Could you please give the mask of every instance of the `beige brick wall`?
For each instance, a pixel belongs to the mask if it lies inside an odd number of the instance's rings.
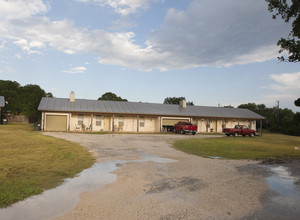
[[[201,118],[199,119],[198,120],[198,132],[202,133],[206,132],[206,119],[202,118]]]
[[[70,125],[70,129],[71,131],[75,131],[76,129],[76,127],[80,127],[81,130],[82,128],[83,127],[79,125],[79,114],[72,114],[71,116]],[[83,122],[84,127],[89,127],[92,123],[92,115],[88,115],[82,114]]]
[[[145,117],[144,120],[145,122],[144,127],[141,127],[140,125],[139,130],[141,132],[158,132],[157,127],[158,129],[158,121],[157,117]]]

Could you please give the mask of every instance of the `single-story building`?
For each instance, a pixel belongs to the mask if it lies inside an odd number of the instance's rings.
[[[75,95],[72,91],[69,98],[42,98],[38,108],[42,113],[41,129],[45,131],[92,131],[125,132],[157,132],[166,131],[167,127],[175,125],[178,121],[189,121],[198,126],[198,132],[204,133],[209,132],[222,132],[222,127],[232,127],[237,124],[246,125],[250,128],[256,129],[256,121],[265,119],[260,115],[246,109],[198,106],[187,106],[185,99],[179,105],[165,104],[142,103],[136,102],[108,101],[91,100],[81,99],[75,99]]]

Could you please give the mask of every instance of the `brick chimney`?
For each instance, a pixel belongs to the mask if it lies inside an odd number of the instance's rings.
[[[180,101],[180,107],[185,109],[187,105],[186,102],[186,100],[184,99]]]
[[[75,95],[74,91],[71,91],[70,96],[70,102],[73,103],[75,102]]]

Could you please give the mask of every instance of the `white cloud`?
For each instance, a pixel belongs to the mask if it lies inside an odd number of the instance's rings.
[[[86,67],[80,66],[79,67],[75,67],[70,69],[71,70],[65,70],[61,72],[64,72],[72,74],[78,74],[85,73],[86,69]]]
[[[265,2],[260,0],[249,0],[245,1],[233,0],[220,1],[216,0],[194,0],[185,11],[181,11],[174,9],[169,9],[161,29],[152,32],[148,41],[152,45],[154,50],[168,52],[171,54],[172,65],[177,69],[176,65],[184,67],[189,67],[205,65],[214,65],[227,66],[235,64],[242,64],[254,62],[261,62],[272,59],[277,57],[277,53],[276,42],[285,32],[288,33],[288,25],[271,19],[271,15],[267,10],[267,6]]]
[[[17,45],[22,48],[22,50],[26,51],[29,53],[27,54],[32,54],[37,53],[35,54],[40,54],[40,51],[34,50],[31,49],[33,48],[40,49],[46,46],[45,45],[45,44],[41,42],[37,41],[33,41],[29,42],[25,39],[17,39],[19,40],[12,42],[16,45]]]
[[[276,82],[276,84],[271,84],[269,87],[269,88],[278,92],[281,93],[297,92],[297,94],[300,94],[300,72],[296,72],[298,73],[285,73],[278,75],[274,74],[270,75],[270,78]]]
[[[103,30],[91,30],[83,28],[76,28],[73,22],[68,20],[61,20],[53,21],[46,17],[37,15],[46,12],[49,7],[39,0],[15,1],[6,1],[0,0],[5,5],[5,9],[0,8],[0,17],[2,12],[8,16],[0,21],[0,39],[4,39],[6,43],[11,42],[30,54],[43,52],[50,47],[67,54],[76,54],[80,53],[91,54],[97,57],[100,64],[115,65],[149,71],[153,69],[164,71],[172,69],[182,69],[210,65],[226,66],[256,62],[262,62],[277,57],[276,41],[289,29],[288,25],[279,23],[272,19],[265,2],[260,0],[228,0],[224,1],[210,0],[193,0],[185,11],[181,11],[174,9],[169,9],[161,28],[151,33],[143,46],[135,43],[135,32],[110,32]],[[152,0],[139,0],[133,1],[119,0],[99,1],[93,0],[98,3],[107,4],[124,14],[131,13],[148,5]],[[129,8],[127,12],[120,10]],[[13,15],[20,11],[20,15]]]
[[[298,97],[299,99],[300,89],[300,72],[295,72],[297,73],[284,73],[277,75],[279,74],[271,74],[270,77],[274,82],[274,83],[263,87],[264,89],[268,91],[262,98],[265,102],[266,103],[271,103],[275,105],[275,101],[279,101],[290,108],[295,109],[294,102]]]
[[[34,15],[47,12],[49,7],[47,4],[46,4],[41,0],[0,0],[0,6],[1,4],[0,11],[0,19],[21,19],[33,16]]]
[[[141,10],[146,10],[149,6],[151,2],[156,2],[159,0],[77,0],[75,1],[86,3],[93,2],[101,6],[108,6],[112,8],[117,13],[121,15],[127,15],[134,14]]]

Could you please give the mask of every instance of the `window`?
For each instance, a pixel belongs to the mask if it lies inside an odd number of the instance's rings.
[[[139,119],[139,123],[140,127],[145,127],[145,118],[144,117],[140,117]]]
[[[96,117],[96,126],[101,126],[102,124],[102,116],[98,115]]]
[[[83,125],[83,115],[78,115],[78,125],[81,126]]]
[[[123,116],[119,116],[119,127],[123,127],[124,123],[124,117]]]

